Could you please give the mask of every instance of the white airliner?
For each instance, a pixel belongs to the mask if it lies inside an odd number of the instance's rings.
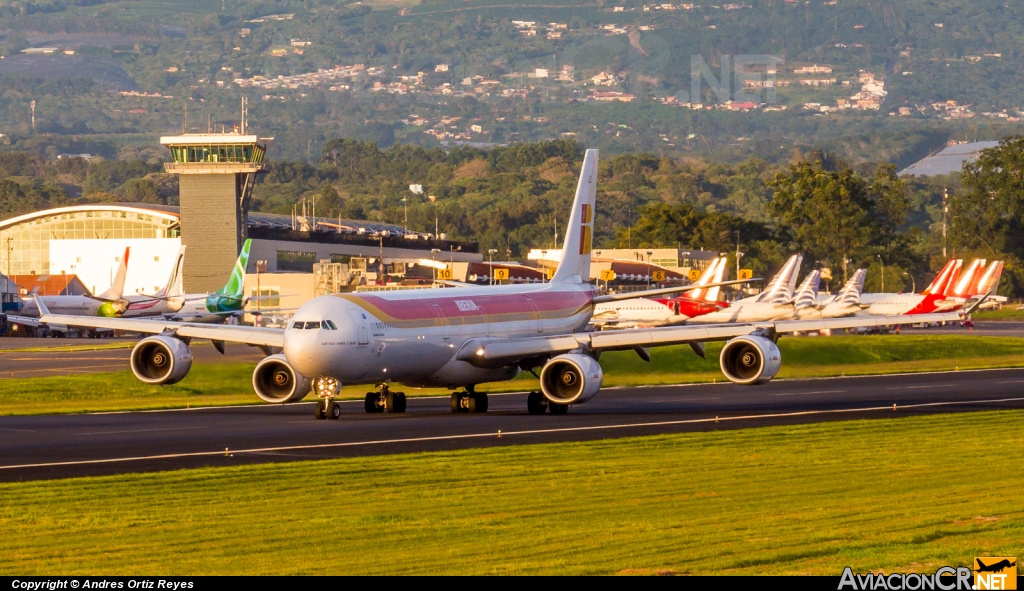
[[[591,324],[605,328],[629,328],[641,326],[651,327],[678,324],[688,319],[715,311],[727,304],[717,301],[720,287],[704,288],[709,284],[722,282],[727,257],[716,257],[708,265],[694,284],[695,289],[690,293],[681,297],[668,299],[659,299],[641,298],[599,304],[595,306]]]
[[[23,310],[17,315],[8,315],[8,319],[11,323],[35,326],[45,323],[40,317],[40,308],[36,302],[41,299],[51,314],[61,315],[114,317],[124,312],[129,305],[123,294],[130,249],[126,247],[111,286],[101,294],[92,296],[80,295],[71,295],[39,296],[26,300]],[[55,324],[62,324],[61,320],[56,320]]]
[[[803,259],[803,255],[797,254],[790,257],[784,266],[770,281],[764,290],[760,294],[735,301],[729,307],[703,315],[686,322],[693,325],[767,321],[794,317],[794,300],[797,278]]]
[[[719,364],[726,378],[738,384],[761,384],[775,377],[782,360],[775,342],[779,333],[959,319],[958,313],[917,316],[802,320],[636,329],[608,332],[586,331],[596,303],[663,294],[670,290],[654,290],[632,294],[598,295],[595,286],[586,282],[590,267],[598,165],[598,150],[587,150],[564,240],[563,257],[550,282],[544,284],[466,287],[320,296],[301,306],[286,329],[181,323],[169,321],[87,317],[61,318],[67,324],[110,328],[154,334],[135,345],[130,358],[133,374],[148,384],[171,384],[185,377],[193,363],[188,341],[195,338],[246,343],[269,349],[282,347],[283,353],[270,355],[257,365],[252,380],[257,395],[266,402],[281,403],[303,399],[312,388],[320,400],[315,409],[317,418],[339,418],[342,409],[333,401],[341,384],[376,384],[380,390],[366,395],[366,412],[405,411],[405,394],[391,391],[391,384],[453,388],[451,407],[454,412],[485,411],[488,397],[474,390],[477,384],[513,379],[521,370],[539,369],[540,391],[529,394],[526,408],[531,414],[567,412],[569,405],[585,403],[599,393],[604,374],[596,358],[604,351],[633,350],[647,361],[650,347],[689,343],[701,356],[706,341],[725,341]]]

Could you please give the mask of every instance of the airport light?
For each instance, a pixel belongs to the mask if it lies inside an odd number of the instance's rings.
[[[916,290],[916,282],[913,276],[906,272],[904,272],[901,274],[910,278],[912,282],[912,293],[917,293]]]
[[[876,255],[880,262],[881,270],[881,292],[885,294],[884,283],[884,263],[882,259],[881,255]]]
[[[495,249],[488,249],[489,259],[489,273],[490,285],[494,285],[493,258],[493,254],[498,251]]]
[[[652,272],[650,268],[653,252],[649,250],[646,252],[648,259],[648,269],[646,270],[647,282],[647,287],[650,288],[651,278],[651,274]]]
[[[441,252],[440,249],[432,248],[431,251],[431,261],[434,262],[437,254]],[[433,268],[433,279],[436,285],[437,277],[437,269],[435,265]],[[435,238],[436,240],[436,235]]]

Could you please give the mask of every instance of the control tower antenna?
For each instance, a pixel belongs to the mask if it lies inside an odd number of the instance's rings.
[[[240,134],[246,134],[248,109],[247,108],[247,97],[243,96],[241,99],[241,121]]]

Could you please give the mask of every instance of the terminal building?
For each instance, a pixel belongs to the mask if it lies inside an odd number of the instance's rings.
[[[153,293],[163,287],[168,278],[182,239],[185,220],[179,207],[131,203],[116,204],[83,204],[40,211],[0,221],[0,272],[10,276],[41,275],[74,275],[93,293],[103,292],[110,285],[126,246],[131,247],[125,293]],[[352,258],[364,259],[372,269],[382,255],[384,264],[402,263],[399,267],[413,266],[426,259],[436,258],[440,261],[482,262],[476,243],[434,239],[431,235],[409,232],[396,225],[368,221],[303,217],[251,212],[246,217],[246,235],[253,240],[247,273],[255,273],[258,264],[265,273],[312,273],[315,264],[325,261],[348,264]],[[186,266],[190,259],[201,262],[211,256],[211,246],[199,236],[186,250]],[[215,291],[226,283],[231,271],[230,266],[211,283]],[[238,252],[232,244],[227,247],[233,265]],[[203,292],[187,283],[186,291]]]

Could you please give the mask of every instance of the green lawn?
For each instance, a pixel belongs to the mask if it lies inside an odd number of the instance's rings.
[[[779,342],[784,362],[778,378],[798,378],[1010,367],[1024,367],[1024,338],[947,335],[887,335],[784,338]],[[197,364],[185,380],[173,386],[149,386],[137,381],[128,371],[60,377],[47,377],[0,381],[0,415],[123,410],[259,403],[251,388],[252,364]],[[606,386],[617,386],[712,382],[724,380],[717,361],[721,343],[708,344],[706,361],[698,358],[687,345],[652,349],[652,363],[646,364],[634,352],[614,352],[601,356]],[[536,379],[527,372],[514,381],[482,385],[479,390],[494,392],[537,389]],[[343,398],[361,398],[370,386],[351,386],[343,389]],[[446,389],[404,389],[408,395],[446,395]]]
[[[71,572],[82,574],[360,574],[364,573],[505,574],[657,573],[838,574],[848,564],[856,571],[932,571],[940,565],[967,565],[974,556],[1024,556],[1024,475],[1018,463],[1024,444],[1024,410],[871,420],[573,443],[518,446],[508,437],[508,447],[10,484],[0,484],[0,574]]]
[[[1024,320],[1024,310],[1019,310],[1021,304],[1017,303],[1013,303],[1005,306],[1000,310],[983,311],[974,313],[972,316],[975,321],[1020,321]]]

